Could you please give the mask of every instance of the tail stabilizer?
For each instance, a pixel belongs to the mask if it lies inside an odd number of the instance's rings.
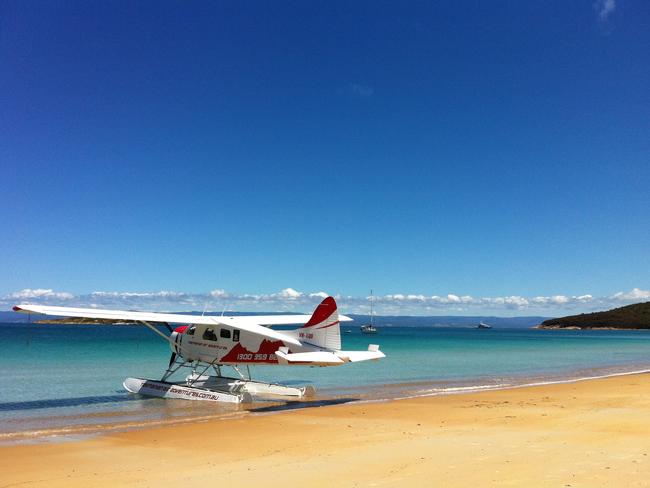
[[[327,366],[341,365],[345,363],[372,360],[378,360],[384,358],[385,354],[379,350],[379,345],[369,345],[368,351],[319,351],[299,353],[290,353],[288,347],[282,347],[275,353],[280,364],[285,365]]]
[[[370,344],[367,351],[338,351],[335,355],[345,362],[356,362],[370,360],[376,360],[384,358],[385,354],[379,350],[379,345]]]
[[[300,341],[306,343],[331,350],[340,350],[341,346],[341,342],[338,310],[334,298],[330,296],[324,299],[316,308],[309,321],[300,328],[292,331]]]
[[[290,353],[279,350],[275,353],[279,363],[283,365],[296,365],[319,366],[328,366],[341,365],[345,363],[345,361],[338,357],[335,353],[323,351],[300,353]]]

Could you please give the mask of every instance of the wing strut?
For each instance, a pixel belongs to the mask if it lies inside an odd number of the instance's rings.
[[[176,348],[180,349],[182,351],[187,351],[187,348],[186,348],[180,344],[175,342],[171,340],[169,336],[167,336],[161,332],[152,324],[146,321],[137,321],[148,328],[161,337],[169,343]],[[170,364],[173,363],[173,360],[170,360]],[[169,324],[165,323],[170,329]]]
[[[179,349],[182,351],[187,349],[178,343],[173,341],[167,336],[161,332],[152,324],[148,322],[144,321],[137,321],[148,328],[160,336],[168,342],[174,347]],[[176,370],[171,371],[172,366],[175,362],[177,357],[177,353],[172,351],[167,371],[163,376],[163,381],[171,374]],[[173,331],[170,325],[166,322],[162,322],[172,333]]]
[[[154,327],[155,326],[148,322],[144,321],[137,321],[143,325],[144,325],[167,341],[167,342],[172,343],[171,339],[167,336]],[[170,330],[171,332],[171,327],[166,323],[164,323]]]

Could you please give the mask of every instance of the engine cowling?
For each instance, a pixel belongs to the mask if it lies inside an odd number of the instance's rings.
[[[170,336],[170,347],[171,351],[179,356],[183,357],[181,346],[183,335],[189,326],[186,325],[182,326],[176,327]]]

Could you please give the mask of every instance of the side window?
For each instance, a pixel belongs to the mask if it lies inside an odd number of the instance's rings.
[[[240,331],[239,329],[235,329],[234,331],[233,329],[233,336],[232,338],[234,342],[238,342],[239,341]]]
[[[190,335],[194,335],[196,328],[195,326],[192,326],[188,329],[187,334]]]
[[[202,336],[203,340],[217,341],[217,337],[214,331],[214,329],[210,328],[206,328]]]
[[[220,337],[225,338],[230,338],[231,336],[230,330],[226,329],[221,329],[220,332]]]

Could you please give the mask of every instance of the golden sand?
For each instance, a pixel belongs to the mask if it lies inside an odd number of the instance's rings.
[[[255,416],[234,420],[215,420],[118,433],[75,442],[7,446],[0,448],[0,486],[225,486],[229,487],[400,486],[483,487],[487,486],[612,487],[650,486],[650,373],[595,380],[458,395],[392,401],[384,403],[342,405]]]

